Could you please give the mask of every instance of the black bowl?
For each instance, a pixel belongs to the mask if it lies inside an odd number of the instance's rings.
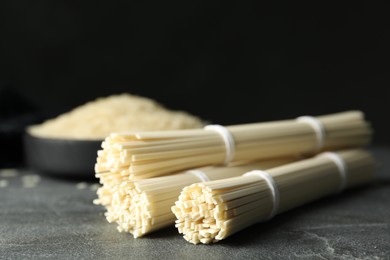
[[[94,178],[94,166],[96,162],[97,152],[101,147],[102,141],[94,140],[74,140],[45,138],[35,137],[27,133],[24,137],[24,144],[25,158],[27,166],[35,170],[45,173],[64,177],[67,176],[75,178]]]

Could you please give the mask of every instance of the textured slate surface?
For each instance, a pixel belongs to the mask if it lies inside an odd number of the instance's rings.
[[[278,216],[271,221],[251,227],[217,244],[195,246],[186,242],[174,228],[167,228],[144,238],[134,240],[131,235],[117,232],[114,224],[108,224],[103,216],[103,209],[90,203],[95,197],[95,192],[90,189],[91,182],[86,187],[78,186],[79,181],[56,179],[43,176],[35,187],[27,187],[34,177],[30,177],[30,182],[26,182],[31,174],[37,174],[21,169],[15,177],[0,175],[0,193],[0,259],[136,259],[228,259],[302,259],[390,259],[390,148],[376,146],[373,150],[380,164],[377,180],[374,184],[321,200],[300,208]]]

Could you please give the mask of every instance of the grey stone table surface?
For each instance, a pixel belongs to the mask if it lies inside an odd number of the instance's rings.
[[[268,222],[256,225],[242,231],[227,239],[212,245],[193,245],[186,242],[172,226],[143,238],[135,239],[129,234],[117,232],[115,224],[108,224],[103,215],[104,209],[91,203],[95,195],[96,184],[64,179],[56,179],[26,170],[11,171],[0,170],[0,259],[302,259],[390,259],[390,147],[376,147],[372,149],[379,163],[376,182],[370,185],[332,196],[280,215]]]

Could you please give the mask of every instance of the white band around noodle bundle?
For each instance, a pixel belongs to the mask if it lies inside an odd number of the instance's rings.
[[[226,154],[224,164],[227,164],[233,160],[235,155],[235,142],[233,137],[229,131],[223,126],[219,125],[208,125],[203,128],[207,130],[213,131],[219,134],[223,140],[225,145]]]
[[[299,122],[303,122],[309,124],[314,130],[316,135],[317,143],[316,151],[320,151],[324,146],[326,135],[325,129],[323,125],[319,120],[314,117],[308,116],[302,116],[295,119]]]
[[[338,154],[331,152],[326,152],[319,155],[321,157],[326,157],[330,159],[334,162],[337,167],[339,171],[340,177],[340,183],[339,190],[340,192],[344,190],[346,190],[345,189],[347,185],[347,166],[344,161]]]
[[[202,171],[198,170],[190,170],[185,173],[193,175],[195,176],[201,180],[202,182],[206,182],[210,181],[210,180],[206,174]]]
[[[254,170],[244,174],[243,176],[257,176],[265,180],[271,192],[272,197],[273,207],[267,219],[265,220],[268,220],[272,218],[278,213],[280,201],[280,195],[279,190],[276,183],[273,178],[270,174],[264,171],[260,170]]]

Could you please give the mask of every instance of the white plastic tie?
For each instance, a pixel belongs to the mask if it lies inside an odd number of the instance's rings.
[[[233,137],[229,131],[224,126],[218,125],[208,125],[203,128],[207,130],[213,131],[219,134],[223,140],[223,141],[225,145],[226,154],[224,164],[226,165],[231,162],[234,158],[235,154],[235,142]]]
[[[190,170],[185,173],[193,175],[195,176],[201,180],[202,182],[206,182],[210,181],[210,180],[206,174],[202,171],[198,170]]]
[[[326,135],[325,129],[323,125],[319,120],[314,117],[310,116],[301,116],[296,119],[296,121],[306,123],[308,124],[314,129],[317,141],[316,151],[320,151],[324,146]]]
[[[268,173],[264,171],[260,170],[254,170],[244,174],[243,176],[255,176],[260,177],[260,178],[265,180],[271,192],[272,197],[273,207],[267,219],[265,220],[268,220],[272,218],[278,213],[280,201],[280,195],[279,190],[275,181],[272,176]]]
[[[344,161],[337,153],[330,152],[326,152],[319,155],[321,157],[326,157],[333,161],[334,163],[337,167],[339,171],[340,179],[340,181],[339,192],[344,191],[347,186],[347,170],[348,172],[347,166]]]

